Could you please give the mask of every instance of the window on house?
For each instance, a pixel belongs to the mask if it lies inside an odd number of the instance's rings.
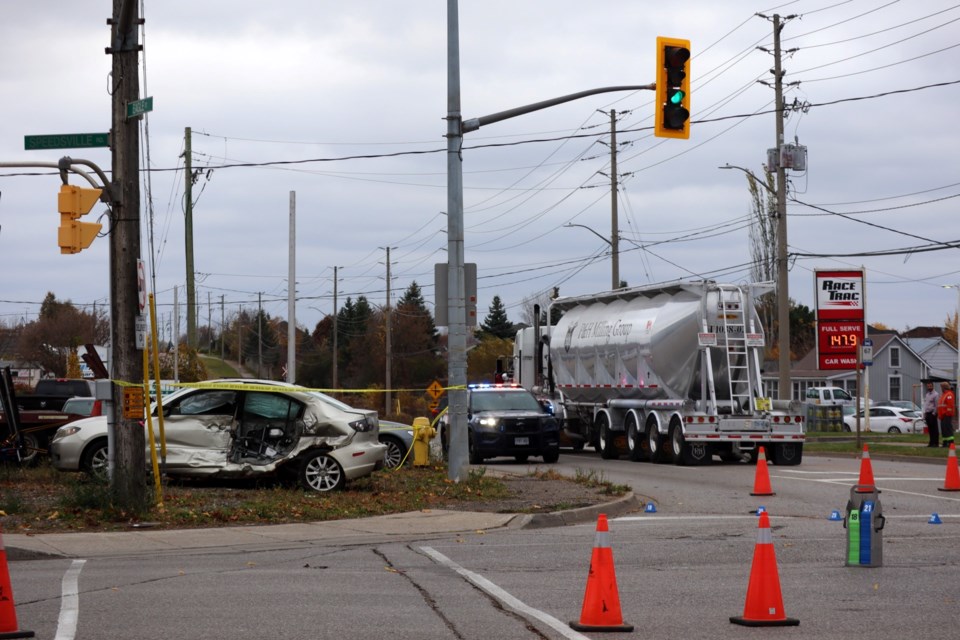
[[[891,347],[889,353],[890,353],[889,362],[890,367],[894,368],[898,368],[901,366],[900,359],[900,347]]]
[[[892,375],[889,377],[888,390],[888,396],[890,401],[898,401],[902,399],[901,394],[901,376],[897,375]]]

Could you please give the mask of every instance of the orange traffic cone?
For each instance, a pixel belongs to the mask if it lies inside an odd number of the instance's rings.
[[[590,565],[582,610],[579,622],[570,622],[568,626],[579,631],[591,631],[595,632],[612,631],[631,632],[634,626],[623,622],[615,574],[612,550],[609,545],[608,522],[605,514],[599,514],[595,542]]]
[[[875,484],[869,452],[868,445],[864,443],[859,479],[858,483],[855,489],[856,493],[869,493],[875,490]]]
[[[25,638],[32,638],[35,634],[31,631],[19,630],[17,622],[12,589],[9,576],[6,553],[3,543],[2,530],[0,530],[0,638],[4,639]]]
[[[955,444],[951,443],[949,449],[945,482],[944,487],[938,489],[942,491],[960,491],[960,469],[956,455]]]
[[[759,531],[752,564],[743,616],[731,617],[729,622],[745,626],[799,626],[799,621],[785,616],[768,513],[764,511],[759,515]]]
[[[772,490],[769,477],[768,466],[764,446],[759,447],[754,487],[750,495],[755,496],[772,496],[776,494]]]

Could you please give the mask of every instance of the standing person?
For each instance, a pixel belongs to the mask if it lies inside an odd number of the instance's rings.
[[[952,419],[955,413],[955,397],[949,383],[945,381],[940,384],[942,390],[938,404],[938,416],[940,419],[940,427],[942,443],[942,447],[948,447],[954,443],[954,432],[952,423]]]
[[[938,402],[940,395],[936,390],[932,381],[926,382],[926,392],[924,396],[923,407],[923,416],[928,430],[929,440],[928,447],[939,447]]]

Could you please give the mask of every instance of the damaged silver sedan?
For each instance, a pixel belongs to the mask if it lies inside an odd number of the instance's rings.
[[[386,446],[378,441],[377,412],[353,408],[322,393],[279,382],[243,379],[205,383],[181,390],[162,399],[166,455],[163,471],[172,476],[240,478],[280,474],[296,479],[304,489],[323,492],[343,488],[346,482],[365,476],[383,467]],[[93,475],[106,476],[109,462],[107,417],[101,416],[76,421],[59,430],[51,441],[50,452],[53,467],[63,471],[84,471]],[[152,420],[157,443],[160,435],[158,410],[155,406]]]

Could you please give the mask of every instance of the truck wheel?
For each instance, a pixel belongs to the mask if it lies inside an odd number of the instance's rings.
[[[474,465],[478,465],[483,463],[484,458],[479,452],[477,447],[474,444],[472,436],[468,440],[468,451],[469,463]]]
[[[600,454],[602,459],[615,459],[619,458],[615,443],[615,437],[610,427],[609,420],[607,416],[601,414],[597,419],[597,423],[599,428],[599,440]]]
[[[663,445],[661,436],[655,422],[651,421],[648,425],[645,432],[647,447],[647,454],[650,461],[656,463],[662,462],[664,457],[662,449]]]
[[[643,448],[643,441],[644,435],[640,431],[635,417],[631,413],[627,419],[626,426],[627,436],[628,456],[631,461],[640,461],[644,459],[645,455]]]
[[[20,460],[21,465],[26,466],[31,466],[37,463],[40,455],[41,448],[39,440],[33,433],[19,433],[22,440],[22,456]]]
[[[678,419],[671,420],[670,435],[671,452],[676,465],[700,465],[710,463],[712,456],[712,451],[710,445],[706,443],[687,443],[683,435],[682,426]]]
[[[553,450],[543,454],[542,458],[544,463],[549,464],[553,464],[559,461],[559,450]]]
[[[801,464],[802,458],[802,443],[782,443],[784,444],[772,445],[771,460],[775,465],[782,466],[795,466]]]

